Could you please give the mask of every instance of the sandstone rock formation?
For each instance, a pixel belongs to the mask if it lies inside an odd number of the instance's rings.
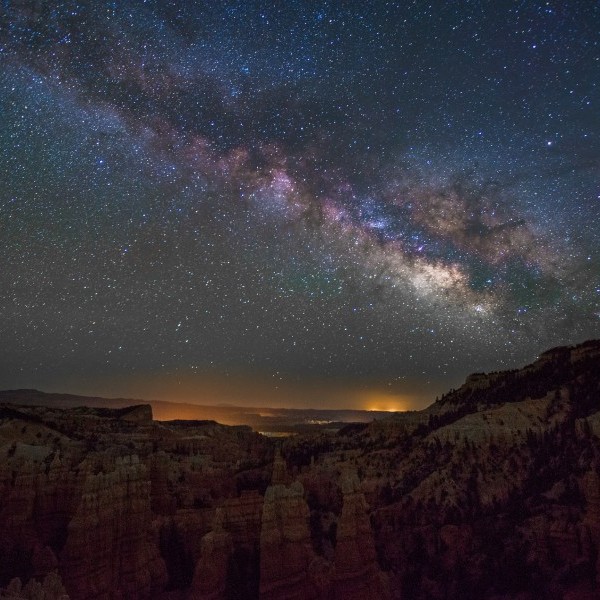
[[[189,597],[190,600],[221,600],[226,598],[228,572],[233,549],[232,535],[223,529],[223,513],[222,509],[217,509],[212,531],[203,536],[201,544],[201,556],[196,567]]]
[[[63,585],[60,576],[54,571],[47,574],[41,583],[35,579],[31,579],[24,586],[19,578],[13,579],[4,590],[0,589],[0,600],[70,600]]]
[[[157,514],[168,515],[174,514],[176,507],[176,500],[169,488],[169,465],[170,459],[167,453],[160,451],[152,455],[149,460],[150,463],[149,474],[151,485],[151,507],[153,512]]]
[[[280,484],[272,485],[266,490],[262,516],[262,526],[260,542],[260,600],[310,600],[318,597],[316,588],[309,578],[309,567],[315,557],[312,549],[309,528],[309,510],[304,498],[304,489],[298,481],[289,486]]]
[[[383,574],[378,567],[374,540],[368,514],[368,507],[357,476],[354,472],[348,471],[342,477],[343,508],[337,527],[337,541],[334,560],[335,573],[333,587],[335,600],[383,600],[390,596]]]
[[[151,597],[154,592],[163,588],[166,582],[166,569],[158,550],[157,540],[153,539],[151,526],[150,485],[145,468],[135,455],[118,460],[113,471],[95,474],[88,472],[79,506],[68,526],[68,534],[65,547],[61,555],[65,585],[73,598],[103,597],[110,598],[126,597],[134,599]]]
[[[221,506],[223,528],[230,533],[237,547],[243,546],[249,548],[257,548],[260,543],[260,536],[262,519],[263,497],[256,491],[243,491],[239,497],[226,499]]]
[[[255,478],[252,470],[263,455],[267,444],[247,428],[229,428],[214,423],[159,425],[152,422],[148,407],[109,409],[84,407],[65,410],[45,407],[0,405],[0,588],[16,578],[22,581],[40,581],[57,569],[72,599],[153,598],[169,589],[184,590],[192,582],[193,570],[201,555],[201,539],[209,530],[215,505],[225,504],[224,513],[241,548],[251,547],[254,560],[238,577],[241,581],[250,571],[258,589],[258,555],[261,520],[262,498],[255,490],[227,499],[236,491],[235,477],[245,476],[246,485]],[[231,461],[216,462],[229,451]],[[235,566],[242,562],[237,550]]]
[[[213,600],[230,597],[240,597],[255,598],[258,594],[258,575],[263,502],[263,497],[255,491],[243,491],[239,497],[226,499],[222,505],[216,509],[212,530],[202,537],[200,555],[195,571],[189,598],[209,598]]]
[[[287,471],[287,466],[283,458],[279,449],[277,449],[275,453],[273,464],[271,483],[273,485],[285,485],[290,483],[290,479],[289,475]]]

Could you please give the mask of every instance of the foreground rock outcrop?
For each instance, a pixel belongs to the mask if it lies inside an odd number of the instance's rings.
[[[317,599],[317,591],[309,576],[309,568],[315,556],[312,548],[309,527],[309,510],[304,498],[304,489],[298,481],[291,485],[275,484],[266,489],[262,517],[262,526],[260,542],[260,600],[293,599]]]
[[[150,598],[165,587],[167,580],[166,566],[159,552],[157,534],[153,530],[150,497],[150,484],[145,466],[140,463],[136,455],[117,459],[113,471],[95,474],[87,471],[79,505],[67,528],[67,540],[61,555],[61,562],[65,584],[74,598],[84,597],[90,593],[90,582],[95,597]]]
[[[217,509],[212,530],[202,537],[201,548],[201,556],[196,566],[193,580],[189,596],[190,600],[219,600],[227,596],[230,561],[233,553],[233,546],[232,535],[223,529],[223,515],[221,509]]]
[[[333,587],[335,600],[383,600],[390,597],[385,576],[380,570],[377,560],[373,534],[369,520],[368,507],[357,476],[353,471],[344,475],[341,484],[343,496],[342,511],[337,526],[337,541],[334,561],[335,573]]]

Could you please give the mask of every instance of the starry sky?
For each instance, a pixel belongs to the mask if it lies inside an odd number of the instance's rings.
[[[595,1],[252,1],[183,2],[162,0],[101,2],[2,0],[0,16],[0,388],[35,387],[46,390],[169,399],[302,406],[368,407],[363,398],[380,395],[393,408],[420,408],[474,371],[512,368],[532,361],[545,348],[600,337],[600,4]]]

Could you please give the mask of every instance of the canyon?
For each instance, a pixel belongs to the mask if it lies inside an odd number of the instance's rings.
[[[317,600],[562,598],[570,600],[598,598],[600,575],[600,341],[590,341],[577,346],[551,349],[522,369],[469,376],[463,386],[444,395],[425,410],[393,414],[370,422],[342,423],[275,439],[242,425],[230,426],[207,420],[154,421],[151,405],[101,406],[100,398],[88,406],[82,396],[65,407],[40,393],[9,391],[0,394],[0,598],[109,600],[132,599],[313,599]]]

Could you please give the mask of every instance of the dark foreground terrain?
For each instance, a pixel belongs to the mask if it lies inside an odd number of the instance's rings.
[[[523,370],[474,375],[424,411],[398,414],[370,423],[355,423],[279,439],[264,437],[247,426],[225,426],[212,421],[154,421],[149,404],[118,408],[37,406],[19,403],[19,393],[3,393],[0,413],[0,598],[61,599],[223,599],[227,598],[364,600],[381,598],[422,599],[598,599],[600,555],[600,342],[592,341],[576,347],[551,349]]]

